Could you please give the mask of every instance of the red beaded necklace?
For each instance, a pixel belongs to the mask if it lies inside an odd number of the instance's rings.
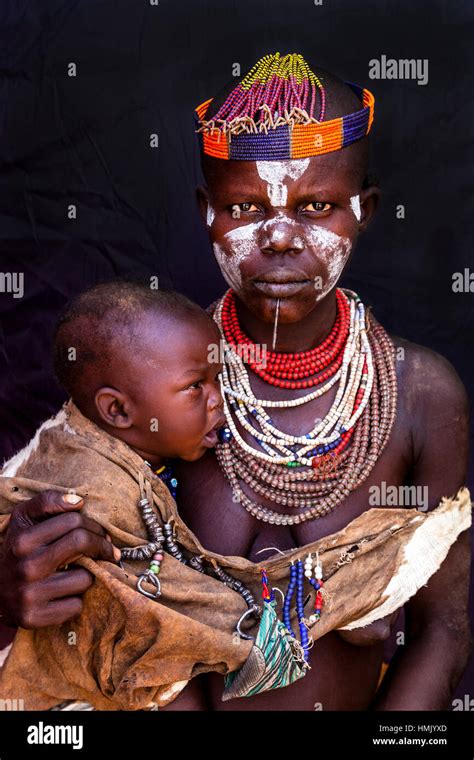
[[[216,304],[213,316],[221,331],[230,358],[224,362],[222,383],[228,427],[215,451],[223,472],[231,485],[234,499],[256,518],[278,525],[292,525],[324,516],[339,504],[369,476],[387,442],[396,416],[397,389],[394,346],[384,330],[366,310],[356,293],[349,290],[336,290],[337,312],[334,326],[324,342],[312,350],[295,354],[268,352],[268,366],[255,345],[240,328],[233,293],[228,291]],[[337,392],[326,418],[308,433],[296,437],[279,429],[267,411],[273,408],[287,408],[306,403],[327,391],[339,380]],[[245,364],[268,382],[283,389],[317,386],[301,398],[292,398],[260,399],[254,396],[249,374]],[[263,497],[264,503],[257,502],[242,489],[242,483],[258,497]],[[343,353],[341,368],[335,372],[334,366]],[[305,363],[305,372],[299,372],[303,359]],[[278,510],[270,509],[268,503],[278,505]],[[251,443],[242,430],[252,437]]]
[[[307,351],[296,353],[282,353],[266,351],[265,361],[249,361],[249,365],[254,372],[271,385],[288,389],[304,389],[316,386],[324,382],[334,375],[342,364],[344,349],[349,332],[350,310],[348,299],[341,290],[336,290],[337,312],[335,322],[328,337],[319,345]],[[234,347],[241,346],[255,348],[255,344],[240,328],[237,314],[234,291],[228,290],[224,297],[222,316],[222,325],[226,341]],[[250,350],[248,356],[259,356],[259,352]]]

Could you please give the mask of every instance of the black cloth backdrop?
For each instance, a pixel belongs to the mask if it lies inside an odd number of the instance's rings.
[[[0,10],[0,273],[24,273],[24,297],[0,292],[1,316],[0,339],[0,457],[8,458],[29,439],[36,428],[65,398],[52,375],[50,356],[52,330],[59,310],[72,295],[97,281],[119,276],[159,277],[160,286],[173,286],[204,306],[221,294],[225,287],[197,211],[194,189],[201,179],[193,116],[193,107],[214,94],[232,77],[232,65],[239,62],[243,74],[263,53],[300,51],[310,61],[371,89],[376,96],[376,116],[372,134],[373,160],[384,196],[375,223],[361,239],[343,284],[356,290],[390,331],[436,350],[452,361],[472,396],[474,385],[474,294],[452,292],[452,275],[472,265],[473,240],[469,121],[473,86],[469,52],[472,36],[474,5],[465,0],[366,0],[323,0],[322,6],[308,0],[160,0],[157,6],[146,0],[3,0]],[[368,79],[369,60],[382,57],[429,59],[429,82],[423,86],[412,80]],[[456,693],[461,698],[474,687],[474,667],[472,663]],[[77,219],[68,219],[68,205],[77,207]],[[397,204],[405,206],[405,219],[396,218]],[[150,147],[150,134],[158,134],[158,148]],[[77,76],[67,75],[75,63]],[[473,468],[468,485],[474,490]]]

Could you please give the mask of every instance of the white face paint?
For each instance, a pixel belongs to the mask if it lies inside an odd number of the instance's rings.
[[[326,268],[327,274],[327,278],[321,287],[316,287],[315,281],[316,301],[321,300],[335,285],[340,277],[344,267],[349,257],[352,247],[351,239],[339,235],[325,228],[319,226],[315,226],[308,229],[306,235],[308,247],[314,247],[317,251],[317,255]]]
[[[206,217],[207,227],[211,227],[215,217],[215,212],[213,208],[209,202],[207,204],[207,212]]]
[[[214,254],[218,263],[223,276],[226,281],[231,288],[236,291],[240,290],[242,285],[242,278],[239,266],[236,262],[233,252],[226,252],[219,243],[214,242],[213,245]]]
[[[299,250],[314,249],[314,255],[321,261],[327,273],[323,287],[315,288],[317,302],[321,300],[335,285],[341,274],[350,254],[352,245],[350,240],[316,224],[303,226],[280,210],[269,220],[242,224],[224,235],[225,245],[214,242],[213,247],[216,258],[226,282],[235,290],[240,290],[242,286],[241,264],[253,252],[266,245],[270,245],[270,241],[279,242],[288,237],[288,227],[293,233],[288,244]],[[299,179],[309,166],[309,159],[281,161],[256,161],[258,175],[267,183],[267,190],[270,203],[275,207],[285,207],[287,203],[288,189],[283,180],[287,177],[294,180]],[[361,214],[359,196],[355,196],[351,201],[351,207],[356,217]],[[208,204],[207,217],[209,227],[214,218],[214,212]],[[278,227],[280,223],[286,224],[286,231]]]
[[[255,222],[243,225],[225,233],[224,238],[228,243],[228,247],[232,250],[233,256],[238,265],[250,254],[258,247],[258,234],[262,226],[263,222]]]
[[[267,190],[269,199],[272,206],[281,207],[285,207],[287,203],[288,190],[287,185],[282,181],[287,177],[294,180],[299,179],[309,166],[310,158],[304,159],[295,159],[284,161],[257,161],[256,164],[258,173],[261,179],[267,183]]]
[[[335,285],[340,277],[352,249],[351,240],[318,225],[307,227],[302,235],[296,233],[297,222],[280,214],[280,220],[295,228],[295,234],[291,241],[293,247],[301,250],[305,248],[314,249],[314,254],[322,263],[327,273],[323,283],[317,287],[315,282],[316,301],[321,300]],[[219,243],[214,243],[214,252],[223,275],[229,286],[238,291],[242,286],[241,265],[245,258],[258,249],[261,243],[265,244],[265,238],[261,233],[271,234],[273,240],[277,241],[277,235],[285,236],[289,233],[277,229],[271,230],[275,220],[269,220],[265,222],[251,223],[232,230],[224,235],[226,242],[225,250]]]
[[[244,224],[224,234],[224,238],[227,244],[226,246],[227,252],[217,243],[213,244],[214,252],[217,260],[221,268],[223,276],[232,287],[236,290],[236,284],[240,289],[242,282],[240,268],[242,261],[258,247],[258,234],[263,222]]]
[[[355,216],[357,221],[360,222],[361,216],[360,196],[356,194],[356,196],[351,197],[350,202],[351,208]]]
[[[292,229],[293,233],[291,240],[291,246],[296,249],[303,250],[306,244],[304,238],[295,231],[298,225],[295,220],[285,215],[284,212],[278,211],[272,219],[270,219],[263,223],[261,229],[269,238],[278,243],[285,239],[288,233],[277,226],[281,223],[285,224],[287,228]],[[263,237],[263,245],[269,245],[270,240],[266,241]]]

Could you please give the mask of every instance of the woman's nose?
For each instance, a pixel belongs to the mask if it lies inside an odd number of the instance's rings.
[[[298,230],[297,225],[291,220],[280,220],[276,219],[266,223],[263,228],[260,249],[265,253],[284,253],[286,252],[299,253],[303,251],[305,247],[305,242]]]

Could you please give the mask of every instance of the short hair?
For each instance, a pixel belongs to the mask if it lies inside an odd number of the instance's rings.
[[[153,289],[148,285],[128,280],[115,280],[110,282],[99,284],[79,294],[68,303],[59,318],[54,335],[53,356],[54,371],[59,382],[81,409],[91,400],[88,382],[100,376],[100,370],[109,362],[118,341],[133,346],[138,336],[137,324],[141,318],[150,313],[188,323],[199,318],[211,319],[202,308],[177,291]]]

